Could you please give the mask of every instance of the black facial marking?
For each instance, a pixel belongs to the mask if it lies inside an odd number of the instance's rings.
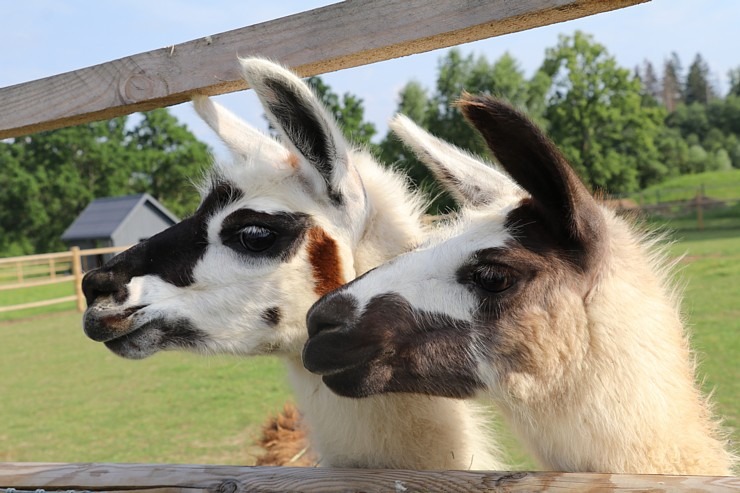
[[[91,271],[85,275],[82,285],[88,306],[92,305],[96,299],[111,296],[116,302],[123,302],[128,296],[126,285],[132,278],[147,275],[154,275],[169,283],[179,287],[188,286],[194,282],[193,270],[197,262],[204,254],[208,245],[206,228],[208,219],[217,211],[238,200],[243,195],[239,188],[228,182],[223,180],[214,182],[209,193],[204,199],[194,215],[138,244],[114,257],[101,268]]]
[[[224,245],[244,256],[250,258],[261,258],[278,259],[284,262],[293,257],[297,251],[311,223],[310,218],[307,214],[282,212],[276,213],[269,213],[257,211],[250,209],[241,209],[232,213],[224,219],[219,235]],[[274,233],[274,241],[265,249],[257,251],[245,247],[240,234],[247,228],[255,226]]]
[[[214,182],[211,186],[208,194],[203,200],[196,214],[200,214],[207,217],[213,213],[223,209],[229,205],[243,198],[243,191],[239,188],[227,181],[216,178]]]
[[[262,315],[262,319],[269,325],[274,327],[278,325],[281,319],[281,311],[279,307],[275,306],[268,309],[264,311]]]
[[[298,97],[295,91],[279,79],[268,79],[264,81],[266,86],[274,92],[276,101],[268,101],[271,111],[293,144],[297,147],[299,151],[317,170],[321,175],[326,183],[330,199],[336,205],[341,205],[343,201],[340,193],[332,188],[331,183],[332,172],[337,159],[337,152],[330,135],[326,134],[327,124],[319,119],[319,115],[310,110],[305,101]]]

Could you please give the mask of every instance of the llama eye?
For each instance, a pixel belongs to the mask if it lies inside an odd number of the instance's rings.
[[[269,229],[259,226],[248,226],[240,231],[239,238],[241,245],[247,250],[253,252],[261,252],[271,247],[276,242],[276,234]]]
[[[485,267],[474,272],[473,279],[474,283],[483,290],[494,293],[500,293],[510,288],[515,282],[515,278],[508,273],[496,268]]]

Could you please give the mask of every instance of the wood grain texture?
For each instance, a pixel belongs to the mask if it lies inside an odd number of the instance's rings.
[[[0,463],[0,488],[58,490],[116,491],[227,492],[267,492],[290,491],[315,492],[377,492],[406,493],[436,491],[455,492],[474,491],[531,492],[576,491],[623,492],[631,491],[672,492],[727,492],[740,490],[740,477],[717,477],[654,475],[632,475],[536,472],[517,472],[509,473],[462,471],[424,471],[271,467],[207,466],[192,465]]]
[[[247,88],[238,71],[237,56],[260,55],[282,62],[305,76],[315,75],[551,24],[645,2],[650,0],[473,0],[461,1],[439,0],[349,0],[344,2],[270,21],[123,58],[87,68],[0,89],[0,139],[89,122],[180,103],[189,100],[194,93],[215,95]]]

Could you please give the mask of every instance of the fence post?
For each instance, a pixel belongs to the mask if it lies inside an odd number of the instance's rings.
[[[78,312],[84,312],[86,305],[81,285],[82,281],[82,273],[80,249],[76,246],[72,246],[70,249],[72,256],[72,268],[74,277],[75,291]]]
[[[23,271],[22,262],[20,261],[16,263],[16,270],[18,283],[23,283],[24,278],[23,275]]]
[[[49,258],[49,272],[51,280],[56,278],[56,269],[55,262],[53,258]]]
[[[699,230],[702,231],[704,230],[703,211],[703,204],[704,186],[702,183],[697,191],[696,201],[697,207],[697,225]]]

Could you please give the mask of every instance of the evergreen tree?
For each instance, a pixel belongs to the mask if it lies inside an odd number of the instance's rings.
[[[662,84],[662,103],[669,113],[673,112],[683,100],[682,71],[680,60],[677,54],[674,52],[669,59],[664,62],[664,66]]]
[[[689,69],[686,80],[684,94],[684,101],[687,105],[694,103],[706,104],[715,96],[715,92],[712,87],[709,79],[710,73],[709,67],[700,54],[697,54]]]

